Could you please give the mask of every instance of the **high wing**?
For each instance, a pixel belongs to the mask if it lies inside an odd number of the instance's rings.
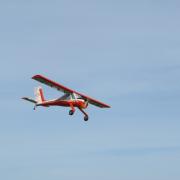
[[[82,97],[82,98],[86,100],[91,104],[97,106],[101,108],[110,108],[110,106],[103,103],[99,101],[87,96],[73,90],[66,87],[62,85],[60,85],[60,84],[48,79],[45,77],[41,75],[36,75],[31,78],[46,85],[56,89],[57,90],[67,94],[71,94],[73,93],[77,94]]]

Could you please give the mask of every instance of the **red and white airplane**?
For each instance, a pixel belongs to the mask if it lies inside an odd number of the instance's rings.
[[[69,115],[73,115],[75,111],[75,108],[78,108],[84,115],[84,120],[87,121],[88,121],[88,114],[82,109],[86,109],[88,106],[88,104],[91,104],[101,108],[110,108],[110,106],[103,103],[92,98],[77,92],[64,86],[53,81],[41,75],[36,75],[31,78],[39,82],[56,89],[57,90],[62,92],[65,94],[61,97],[56,99],[50,100],[45,100],[42,88],[40,87],[35,88],[35,100],[27,97],[23,97],[24,100],[31,102],[35,104],[34,109],[35,110],[37,106],[49,107],[50,106],[59,106],[70,107]]]

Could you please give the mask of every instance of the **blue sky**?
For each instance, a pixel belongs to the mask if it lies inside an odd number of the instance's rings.
[[[180,20],[180,2],[175,0],[170,1],[164,0],[134,0],[118,1],[96,0],[87,1],[79,0],[75,1],[69,0],[56,1],[36,0],[27,1],[15,0],[0,1],[0,20],[1,24],[0,33],[0,80],[1,84],[0,93],[0,170],[0,179],[7,180],[17,179],[22,180],[60,180],[83,179],[124,180],[180,180],[180,131],[179,112],[180,102],[180,86],[179,82],[180,74]],[[32,104],[26,103],[19,99],[23,96],[33,97],[33,88],[40,84],[30,79],[34,74],[42,74],[69,87],[103,101],[111,105],[111,109],[103,110],[92,106],[87,110],[91,119],[85,124],[82,114],[78,112],[71,118],[68,114],[68,109],[57,107],[45,109],[40,107],[34,113]],[[57,97],[61,95],[53,89],[43,86],[46,98]]]

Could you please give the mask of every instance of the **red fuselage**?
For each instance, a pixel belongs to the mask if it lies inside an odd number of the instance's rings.
[[[39,104],[36,105],[38,106],[42,106],[46,107],[51,106],[57,106],[72,107],[70,106],[77,107],[83,109],[87,108],[88,104],[88,103],[81,99],[71,100],[60,100],[56,99],[58,100],[53,100],[45,101]]]

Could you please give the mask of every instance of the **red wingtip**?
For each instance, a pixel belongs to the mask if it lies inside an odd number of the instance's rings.
[[[38,74],[36,75],[35,75],[31,78],[34,79],[38,77],[40,77],[42,76]]]

